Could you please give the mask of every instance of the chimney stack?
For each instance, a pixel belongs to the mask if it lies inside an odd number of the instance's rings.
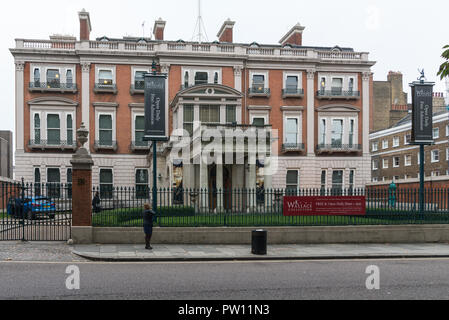
[[[164,31],[166,23],[166,21],[163,21],[160,17],[154,24],[153,31],[155,38],[155,40],[163,41],[164,39]]]
[[[90,33],[92,30],[91,24],[90,17],[89,13],[84,9],[81,10],[83,11],[79,12],[80,28],[80,41],[89,41],[90,39]]]
[[[302,46],[302,35],[305,28],[305,27],[300,25],[300,23],[298,23],[278,42],[283,46],[289,44],[293,45]]]
[[[220,29],[220,30],[217,35],[219,42],[223,42],[232,43],[233,41],[233,28],[235,24],[235,21],[231,21],[228,17],[228,20],[225,21]]]

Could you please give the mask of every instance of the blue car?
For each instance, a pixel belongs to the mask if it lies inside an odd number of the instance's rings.
[[[23,200],[20,198],[10,198],[8,202],[7,211],[8,215],[12,217],[33,220],[39,217],[46,216],[54,220],[56,209],[54,201],[47,197],[34,197],[32,198],[24,198]]]

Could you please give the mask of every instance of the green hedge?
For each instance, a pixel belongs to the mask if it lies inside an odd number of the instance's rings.
[[[139,220],[143,219],[143,209],[139,208],[133,208],[127,209],[106,210],[99,213],[93,215],[93,225],[115,224],[119,224],[126,223],[133,220]],[[190,217],[195,216],[195,208],[186,206],[184,207],[159,207],[157,213],[156,218],[163,217]]]

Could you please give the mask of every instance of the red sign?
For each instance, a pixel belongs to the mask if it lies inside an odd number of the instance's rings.
[[[284,197],[283,216],[328,216],[326,215],[334,216],[359,215],[366,215],[366,197],[362,196],[343,196],[327,197],[323,196],[319,197],[288,197]]]

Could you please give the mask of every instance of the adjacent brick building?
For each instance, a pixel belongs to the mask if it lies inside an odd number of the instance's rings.
[[[303,44],[304,27],[298,24],[282,37],[279,45],[233,43],[234,21],[225,21],[218,34],[218,41],[203,43],[164,40],[165,21],[158,19],[154,25],[154,39],[131,37],[112,39],[105,36],[94,40],[89,39],[92,28],[89,12],[79,12],[81,38],[53,36],[48,40],[16,39],[16,47],[11,50],[16,66],[16,176],[37,182],[72,182],[70,160],[76,147],[75,132],[83,121],[90,130],[89,150],[94,160],[93,185],[135,186],[148,185],[150,180],[150,145],[141,141],[144,111],[143,74],[150,71],[153,60],[157,62],[162,72],[167,74],[167,110],[169,115],[168,130],[185,129],[190,132],[202,126],[234,128],[265,127],[278,131],[278,146],[270,154],[278,156],[278,170],[268,177],[264,162],[227,165],[198,166],[166,159],[171,144],[159,144],[159,186],[168,187],[182,183],[184,187],[254,187],[262,185],[266,188],[335,187],[363,186],[371,180],[369,138],[373,85],[371,68],[374,64],[365,52],[355,52],[352,48],[330,47],[316,47]]]
[[[370,134],[370,140],[372,156],[372,182],[379,184],[391,183],[393,179],[397,182],[402,183],[407,183],[416,182],[419,178],[419,146],[410,145],[411,129],[411,118],[410,115],[391,128]],[[448,142],[449,132],[449,113],[445,112],[434,113],[434,145],[429,146],[425,146],[425,174],[426,178],[448,179],[449,173],[449,146]]]
[[[13,136],[11,131],[0,131],[0,178],[13,179]]]

